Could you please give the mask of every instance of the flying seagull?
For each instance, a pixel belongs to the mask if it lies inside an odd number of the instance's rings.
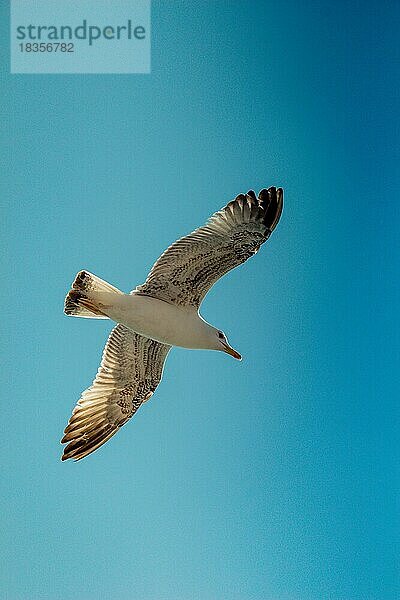
[[[80,460],[96,450],[116,433],[154,393],[162,377],[164,362],[172,345],[192,349],[208,349],[226,352],[237,359],[241,359],[240,354],[230,346],[224,333],[206,322],[199,313],[201,303],[208,291],[219,278],[254,255],[268,238],[278,223],[283,208],[283,189],[271,187],[261,190],[257,198],[253,191],[239,195],[211,217],[205,225],[173,243],[154,264],[145,282],[127,295],[86,270],[78,273],[65,300],[64,314],[78,317],[110,319],[117,323],[111,333],[105,346],[100,367],[92,385],[82,393],[65,430],[61,443],[67,443],[61,458]]]

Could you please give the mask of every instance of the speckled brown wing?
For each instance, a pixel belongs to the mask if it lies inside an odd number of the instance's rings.
[[[135,413],[144,401],[149,399],[157,387],[162,377],[164,363],[171,346],[160,343],[135,333],[119,323],[111,332],[104,350],[101,365],[92,386],[83,392],[72,414],[61,442],[66,444],[61,460],[72,458],[76,460],[82,459],[94,451],[111,438]]]
[[[266,241],[278,223],[283,208],[283,192],[281,188],[270,187],[261,191],[257,197],[253,191],[238,196],[222,209],[214,214],[205,225],[172,244],[161,256],[153,266],[144,284],[137,287],[135,293],[154,297],[181,306],[191,306],[198,308],[207,292],[217,280],[229,271],[244,262],[257,252],[262,243]]]

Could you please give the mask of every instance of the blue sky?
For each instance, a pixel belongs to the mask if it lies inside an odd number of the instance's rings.
[[[10,75],[7,61],[8,11],[2,2],[2,177],[2,366],[3,370],[2,445],[4,540],[2,552],[2,597],[11,600],[62,599],[175,600],[393,600],[399,596],[398,557],[399,521],[395,501],[398,490],[398,266],[398,35],[399,9],[397,2],[244,2],[152,2],[152,75]],[[241,363],[219,353],[174,350],[167,359],[164,380],[151,400],[105,447],[80,463],[61,463],[59,439],[74,404],[95,375],[110,323],[66,318],[62,311],[64,296],[76,272],[84,267],[126,291],[143,281],[154,260],[171,242],[195,228],[239,192],[271,185],[285,187],[285,210],[277,230],[257,256],[214,286],[202,307],[205,318],[224,330],[245,359]]]

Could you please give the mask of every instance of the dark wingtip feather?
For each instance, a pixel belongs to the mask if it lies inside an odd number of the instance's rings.
[[[279,221],[283,207],[283,189],[272,186],[270,188],[261,190],[259,194],[260,206],[264,209],[265,213],[263,220],[264,225],[272,232]]]
[[[254,190],[249,190],[247,193],[247,195],[249,198],[257,203],[257,198],[255,193]]]
[[[265,188],[260,191],[258,196],[259,198],[260,205],[265,211],[268,207],[271,199],[270,190],[274,188],[265,189]]]
[[[241,203],[243,204],[246,200],[246,195],[242,193],[238,195],[237,195],[235,199],[235,202]]]
[[[76,461],[84,458],[96,450],[113,436],[117,432],[121,425],[109,424],[98,429],[94,429],[86,435],[81,435],[74,439],[70,440],[64,450],[61,460],[73,459]]]

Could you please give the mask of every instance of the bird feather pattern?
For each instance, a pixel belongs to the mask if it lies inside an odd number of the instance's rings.
[[[119,323],[112,331],[106,344],[100,367],[92,386],[83,392],[73,412],[65,431],[62,443],[67,443],[62,459],[74,458],[76,460],[83,458],[106,442],[131,418],[143,403],[149,399],[157,387],[162,377],[164,362],[171,347],[137,334]]]
[[[261,191],[258,198],[253,191],[239,195],[222,209],[214,214],[205,225],[173,243],[161,256],[154,265],[144,283],[136,288],[135,293],[151,296],[177,305],[199,307],[203,299],[214,283],[229,271],[244,262],[258,251],[259,247],[267,240],[279,220],[282,209],[283,194],[281,188],[272,187]]]

